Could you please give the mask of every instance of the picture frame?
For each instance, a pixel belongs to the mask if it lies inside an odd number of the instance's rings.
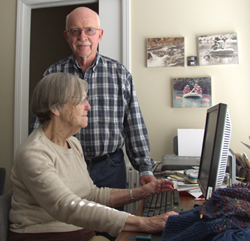
[[[174,78],[172,79],[173,89],[173,107],[176,108],[192,108],[211,107],[212,105],[211,79],[211,77],[192,77],[190,78]]]
[[[169,37],[165,38],[148,38],[147,41],[147,67],[184,67],[185,61],[184,41],[184,37]]]
[[[203,66],[208,65],[218,65],[233,64],[237,64],[239,63],[238,54],[238,46],[237,33],[231,33],[227,34],[223,34],[207,35],[199,36],[198,39],[199,64],[199,65]]]

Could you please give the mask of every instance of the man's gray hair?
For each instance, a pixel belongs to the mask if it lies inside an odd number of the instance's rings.
[[[51,111],[52,109],[56,110],[60,110],[62,108],[71,100],[74,105],[78,105],[87,94],[88,88],[88,83],[84,80],[79,78],[78,76],[67,73],[57,72],[59,73],[53,73],[46,76],[41,80],[38,83],[33,92],[33,95],[31,101],[31,110],[33,114],[37,116],[40,122],[43,123],[47,120],[51,120]]]

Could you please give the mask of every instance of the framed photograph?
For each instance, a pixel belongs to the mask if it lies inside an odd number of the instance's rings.
[[[200,65],[212,65],[233,64],[238,64],[238,46],[237,35],[236,33],[232,33],[230,34],[225,34],[211,35],[199,36],[198,39],[199,64]]]
[[[212,106],[211,80],[211,77],[199,77],[197,78],[173,78],[173,107],[176,108],[191,108],[208,107]]]
[[[147,67],[184,67],[184,63],[185,63],[184,59],[185,55],[184,46],[184,37],[178,37],[172,38],[168,37],[170,38],[148,38],[147,41]]]

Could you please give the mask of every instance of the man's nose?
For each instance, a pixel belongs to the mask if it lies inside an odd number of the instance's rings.
[[[84,30],[81,30],[81,35],[80,33],[79,37],[81,41],[83,40],[86,40],[87,39],[87,35],[85,34]]]

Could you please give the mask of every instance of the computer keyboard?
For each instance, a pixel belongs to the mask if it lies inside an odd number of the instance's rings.
[[[149,195],[145,200],[143,207],[143,212],[142,216],[145,217],[150,217],[162,214],[170,211],[174,211],[178,213],[182,210],[181,206],[180,205],[179,193],[177,189],[174,189],[174,191],[169,190],[161,193],[157,193]]]

